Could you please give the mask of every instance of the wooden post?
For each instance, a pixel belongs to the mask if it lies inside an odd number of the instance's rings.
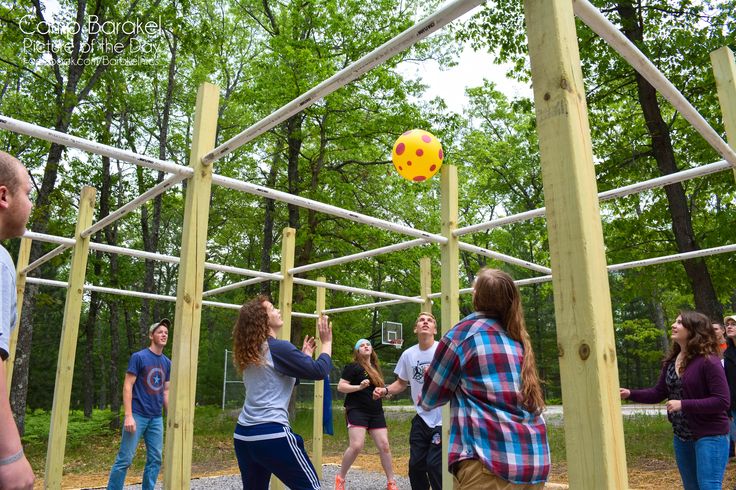
[[[565,425],[565,434],[570,488],[589,489],[627,489],[628,485],[611,304],[585,94],[571,0],[524,0],[540,150],[553,278],[555,310],[565,420],[574,422]]]
[[[324,411],[323,407],[324,399],[324,380],[316,380],[314,386],[313,411],[314,416],[313,421],[312,452],[312,461],[320,481],[323,475],[322,469],[323,449],[323,417]],[[323,287],[316,287],[316,314],[321,316],[326,306],[326,289]],[[318,321],[315,335],[316,345],[315,352],[318,356],[321,351],[322,344],[319,334]],[[319,277],[318,282],[326,282],[326,277]]]
[[[728,142],[731,147],[736,149],[736,64],[734,60],[734,54],[728,46],[725,46],[710,53],[715,78],[719,101],[721,107],[723,122]],[[733,167],[734,176],[736,179],[736,167]]]
[[[428,257],[422,257],[420,260],[420,295],[424,301],[422,305],[420,313],[423,312],[432,312],[432,300],[428,297],[431,293],[431,259]]]
[[[292,303],[293,287],[293,277],[288,271],[294,267],[295,240],[296,230],[288,227],[283,229],[282,237],[281,273],[283,277],[279,286],[279,309],[284,323],[280,335],[281,339],[289,341],[291,340]]]
[[[283,229],[282,236],[281,273],[283,277],[280,283],[279,290],[279,308],[283,322],[283,326],[280,333],[280,338],[287,341],[291,340],[292,301],[293,289],[293,277],[288,271],[294,267],[295,239],[296,230],[288,227]],[[274,476],[271,478],[271,490],[284,490],[284,484]]]
[[[202,157],[214,148],[218,112],[219,90],[217,86],[205,82],[198,88],[190,161],[194,172],[187,185],[174,323],[172,331],[173,337],[169,404],[164,452],[164,485],[166,489],[190,488],[191,466],[198,356],[204,272],[210,203],[212,172],[212,166],[202,164]]]
[[[11,386],[18,335],[21,319],[26,279],[26,274],[20,272],[28,265],[31,251],[32,240],[27,238],[22,237],[18,255],[16,269],[17,317],[14,328],[9,343],[9,356],[6,365],[6,377],[7,387]],[[10,394],[10,390],[8,390],[8,395]]]
[[[68,418],[79,326],[83,296],[90,237],[82,238],[80,233],[91,225],[96,195],[96,190],[92,187],[85,186],[81,192],[75,235],[76,242],[73,248],[64,312],[58,359],[46,460],[45,477],[44,484],[47,489],[60,489],[62,483],[63,465],[68,422]]]
[[[441,305],[441,333],[445,335],[459,320],[459,239],[451,234],[457,228],[458,216],[458,190],[457,167],[450,165],[443,165],[441,169],[441,205],[442,235],[448,238],[448,242],[441,246],[441,284],[442,288]],[[443,489],[453,489],[453,479],[448,470],[448,454],[449,432],[451,423],[449,403],[442,407],[442,448]]]

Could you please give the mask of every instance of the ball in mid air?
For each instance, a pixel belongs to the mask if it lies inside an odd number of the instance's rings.
[[[442,164],[444,156],[441,144],[437,138],[429,132],[419,129],[413,129],[402,134],[395,142],[392,153],[392,161],[399,174],[406,179],[415,182],[421,182],[429,179],[438,172]]]

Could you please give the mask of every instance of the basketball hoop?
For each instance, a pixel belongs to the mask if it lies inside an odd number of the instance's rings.
[[[394,346],[395,348],[400,350],[402,348],[403,344],[403,339],[394,339],[390,341],[390,344]]]
[[[393,345],[397,349],[401,349],[403,344],[403,327],[401,323],[396,322],[384,321],[382,324],[382,332],[381,343],[385,345]]]

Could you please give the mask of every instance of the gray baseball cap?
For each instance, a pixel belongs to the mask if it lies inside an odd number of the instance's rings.
[[[162,325],[169,329],[171,324],[170,320],[166,318],[164,318],[159,321],[150,325],[148,331],[149,335],[152,335],[157,328]]]

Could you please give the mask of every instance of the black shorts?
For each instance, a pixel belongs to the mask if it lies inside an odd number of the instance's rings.
[[[364,410],[357,408],[346,408],[346,420],[348,428],[364,428],[368,430],[379,429],[385,429],[387,426],[383,411],[377,413]]]

